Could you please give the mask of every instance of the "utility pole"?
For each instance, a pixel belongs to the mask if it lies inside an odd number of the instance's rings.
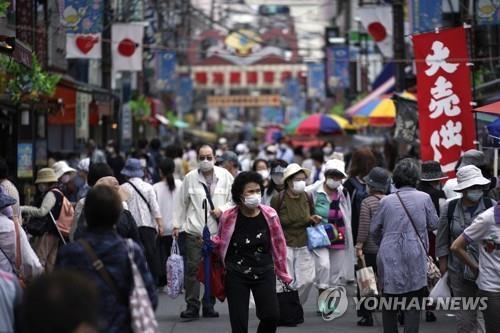
[[[393,45],[395,64],[395,75],[396,83],[395,88],[396,92],[403,92],[405,89],[405,78],[406,54],[405,49],[404,26],[404,0],[394,0],[392,5],[393,11]]]

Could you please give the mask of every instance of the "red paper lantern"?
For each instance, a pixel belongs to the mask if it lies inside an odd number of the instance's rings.
[[[224,74],[221,72],[214,72],[212,75],[213,83],[215,84],[222,85],[224,82]]]
[[[251,71],[246,73],[247,79],[247,83],[250,84],[257,84],[258,78],[258,73],[255,71]]]
[[[264,74],[264,82],[269,83],[273,83],[274,81],[274,75],[275,73],[271,71],[265,71]]]
[[[230,80],[231,84],[240,84],[241,82],[241,73],[239,72],[231,72],[230,75]]]
[[[205,72],[197,72],[195,75],[195,79],[196,83],[202,85],[206,85],[208,80],[207,73]]]

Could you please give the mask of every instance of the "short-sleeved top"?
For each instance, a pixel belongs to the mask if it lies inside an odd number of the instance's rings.
[[[479,275],[476,283],[479,289],[490,292],[500,292],[500,218],[497,222],[494,215],[495,209],[500,209],[497,205],[487,210],[478,216],[471,225],[464,230],[463,235],[466,240],[470,243],[474,242],[479,243]]]
[[[257,217],[248,217],[239,212],[235,227],[229,246],[225,261],[226,267],[231,270],[244,274],[251,278],[258,279],[260,275],[273,269],[274,265],[271,250],[271,239],[268,226],[262,211]]]

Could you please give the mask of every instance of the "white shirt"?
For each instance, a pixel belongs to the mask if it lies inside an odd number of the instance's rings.
[[[127,203],[129,210],[134,218],[138,227],[151,227],[156,229],[157,225],[154,218],[161,218],[161,216],[156,194],[151,184],[145,182],[139,178],[131,178],[129,180],[142,194],[149,204],[149,207],[139,194],[130,184],[126,183],[122,184],[121,186],[130,193],[130,197],[128,198]]]
[[[202,184],[203,178],[197,168],[186,175],[180,188],[177,198],[174,213],[174,228],[179,228],[189,234],[197,236],[201,236],[205,225],[205,218],[203,206],[203,202],[207,196]],[[214,179],[212,185],[211,195],[214,207],[224,211],[232,207],[231,193],[231,189],[233,182],[233,177],[226,169],[214,166]],[[212,235],[217,232],[217,224],[210,214],[210,207],[208,207],[208,227]]]
[[[9,260],[13,263],[15,263],[16,253],[16,234],[14,222],[4,215],[0,213],[0,246],[9,259],[6,258],[3,252],[0,252],[0,269],[9,272],[13,272],[13,270]],[[43,272],[43,268],[37,256],[29,243],[25,232],[21,226],[19,229],[21,260],[21,269],[23,274],[26,279],[34,278]]]
[[[495,223],[494,211],[494,207],[491,207],[476,218],[470,226],[465,229],[463,234],[468,243],[475,242],[479,243],[479,275],[476,282],[479,289],[490,292],[500,292],[500,249],[493,248],[500,245],[500,224]]]
[[[164,234],[169,236],[172,232],[173,226],[173,214],[175,207],[175,201],[178,194],[179,190],[182,185],[182,181],[178,179],[175,179],[175,188],[172,192],[165,181],[161,181],[153,185],[154,190],[156,194],[163,222]]]

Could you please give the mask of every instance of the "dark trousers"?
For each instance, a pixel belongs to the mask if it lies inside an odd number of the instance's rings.
[[[159,282],[158,284],[161,288],[167,284],[166,263],[167,260],[170,255],[173,242],[173,238],[170,234],[166,236],[162,236],[158,237],[157,244],[158,253],[159,259]],[[184,256],[184,232],[179,234],[178,244],[181,256]]]
[[[197,278],[197,274],[198,268],[203,258],[202,253],[202,244],[200,238],[197,236],[191,235],[186,233],[184,242],[185,248],[185,299],[188,307],[192,307],[196,309],[200,309],[200,283]],[[215,303],[215,297],[211,296],[209,302],[206,302],[205,297],[203,297],[203,308],[212,308]]]
[[[404,315],[405,322],[404,324],[405,328],[404,333],[419,333],[420,315],[421,311],[411,309],[413,310],[403,311]],[[382,313],[383,325],[384,333],[398,333],[398,310],[388,311],[383,308]],[[406,304],[408,305],[411,301],[412,298],[418,298],[419,302],[422,302],[423,297],[427,295],[427,286],[417,291],[401,294],[384,294],[383,297],[388,298],[406,298]]]
[[[225,279],[225,292],[227,297],[232,333],[248,333],[249,307],[249,298],[251,290],[255,300],[257,317],[260,321],[258,328],[257,333],[271,333],[276,332],[279,315],[279,305],[276,290],[276,277],[273,270],[263,274],[260,278],[255,280],[248,277],[241,273],[231,271],[227,271]]]
[[[143,247],[146,260],[156,286],[158,285],[159,277],[159,259],[156,246],[157,242],[157,232],[155,228],[147,227],[139,227],[138,230],[140,239]]]
[[[373,267],[373,269],[376,276],[377,274],[377,254],[368,254],[366,253],[364,254],[366,266],[369,267]],[[359,305],[359,309],[357,313],[359,317],[367,317],[371,315],[372,311],[366,309],[364,302],[363,302]],[[359,287],[357,289],[357,297],[360,298],[360,294]],[[361,267],[357,267],[358,270]]]

